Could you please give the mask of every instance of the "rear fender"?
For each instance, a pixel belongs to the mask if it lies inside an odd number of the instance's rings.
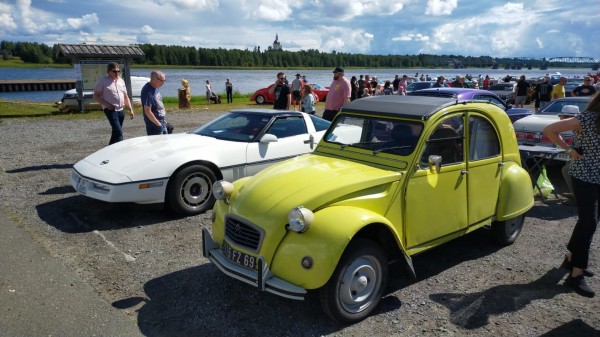
[[[534,202],[532,187],[532,182],[529,173],[519,165],[513,162],[506,162],[502,169],[502,179],[500,187],[499,196],[496,211],[496,221],[502,221],[513,218],[522,214],[529,210],[533,206]]]

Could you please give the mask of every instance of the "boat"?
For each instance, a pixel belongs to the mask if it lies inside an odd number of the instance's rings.
[[[76,89],[71,89],[64,92],[63,96],[60,101],[55,102],[55,106],[62,112],[75,111],[79,111],[80,108],[78,96]],[[131,76],[132,104],[137,107],[141,106],[141,89],[146,83],[150,81],[149,77]],[[84,110],[101,110],[101,106],[93,97],[93,91],[86,90],[83,93]]]

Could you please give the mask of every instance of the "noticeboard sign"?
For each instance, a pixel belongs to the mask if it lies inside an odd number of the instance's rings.
[[[76,80],[82,83],[82,90],[88,90],[92,91],[95,87],[96,83],[101,77],[106,76],[107,72],[107,65],[111,62],[115,62],[119,65],[121,69],[125,69],[124,68],[125,61],[123,59],[117,60],[108,60],[81,60],[77,63],[74,64],[75,68]]]

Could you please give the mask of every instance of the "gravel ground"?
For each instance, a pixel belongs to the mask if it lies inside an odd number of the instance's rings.
[[[59,257],[103,298],[128,314],[146,336],[472,336],[600,336],[600,296],[589,300],[570,292],[561,284],[566,272],[557,268],[562,260],[565,246],[576,220],[576,208],[562,205],[554,197],[545,204],[538,201],[528,214],[522,234],[514,245],[500,249],[491,243],[485,229],[418,256],[413,260],[419,279],[412,283],[404,278],[398,265],[392,265],[390,282],[384,299],[373,315],[361,322],[347,326],[332,323],[322,311],[316,294],[311,293],[306,301],[293,301],[264,293],[224,275],[201,255],[201,228],[210,225],[210,213],[192,217],[178,218],[164,211],[162,205],[110,204],[78,196],[69,183],[70,168],[77,161],[107,144],[110,131],[105,119],[77,120],[53,119],[0,119],[0,210],[24,229],[53,255]],[[190,131],[221,113],[215,111],[170,112],[169,119],[178,132]],[[126,120],[125,137],[144,136],[143,121],[139,115],[132,121]],[[593,242],[590,268],[600,272],[598,234]],[[549,171],[560,193],[562,186],[557,168]],[[600,276],[588,279],[593,288],[600,292]]]

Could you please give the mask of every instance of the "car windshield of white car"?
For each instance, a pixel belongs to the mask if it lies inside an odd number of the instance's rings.
[[[376,154],[381,152],[405,156],[412,153],[420,136],[423,127],[422,123],[410,121],[386,119],[379,117],[373,117],[345,115],[337,119],[334,127],[330,128],[325,136],[326,142],[342,145],[342,149],[349,147],[369,150]]]
[[[537,114],[542,115],[553,115],[555,116],[559,114],[562,110],[565,105],[575,105],[579,107],[579,112],[585,111],[586,108],[588,104],[588,102],[582,101],[576,101],[578,102],[563,100],[561,101],[557,101],[553,102],[549,105],[542,111]]]
[[[236,113],[229,113],[214,120],[194,131],[193,133],[199,135],[211,137],[223,140],[247,142],[252,142],[262,131],[269,122],[271,118],[269,116],[258,114]]]

